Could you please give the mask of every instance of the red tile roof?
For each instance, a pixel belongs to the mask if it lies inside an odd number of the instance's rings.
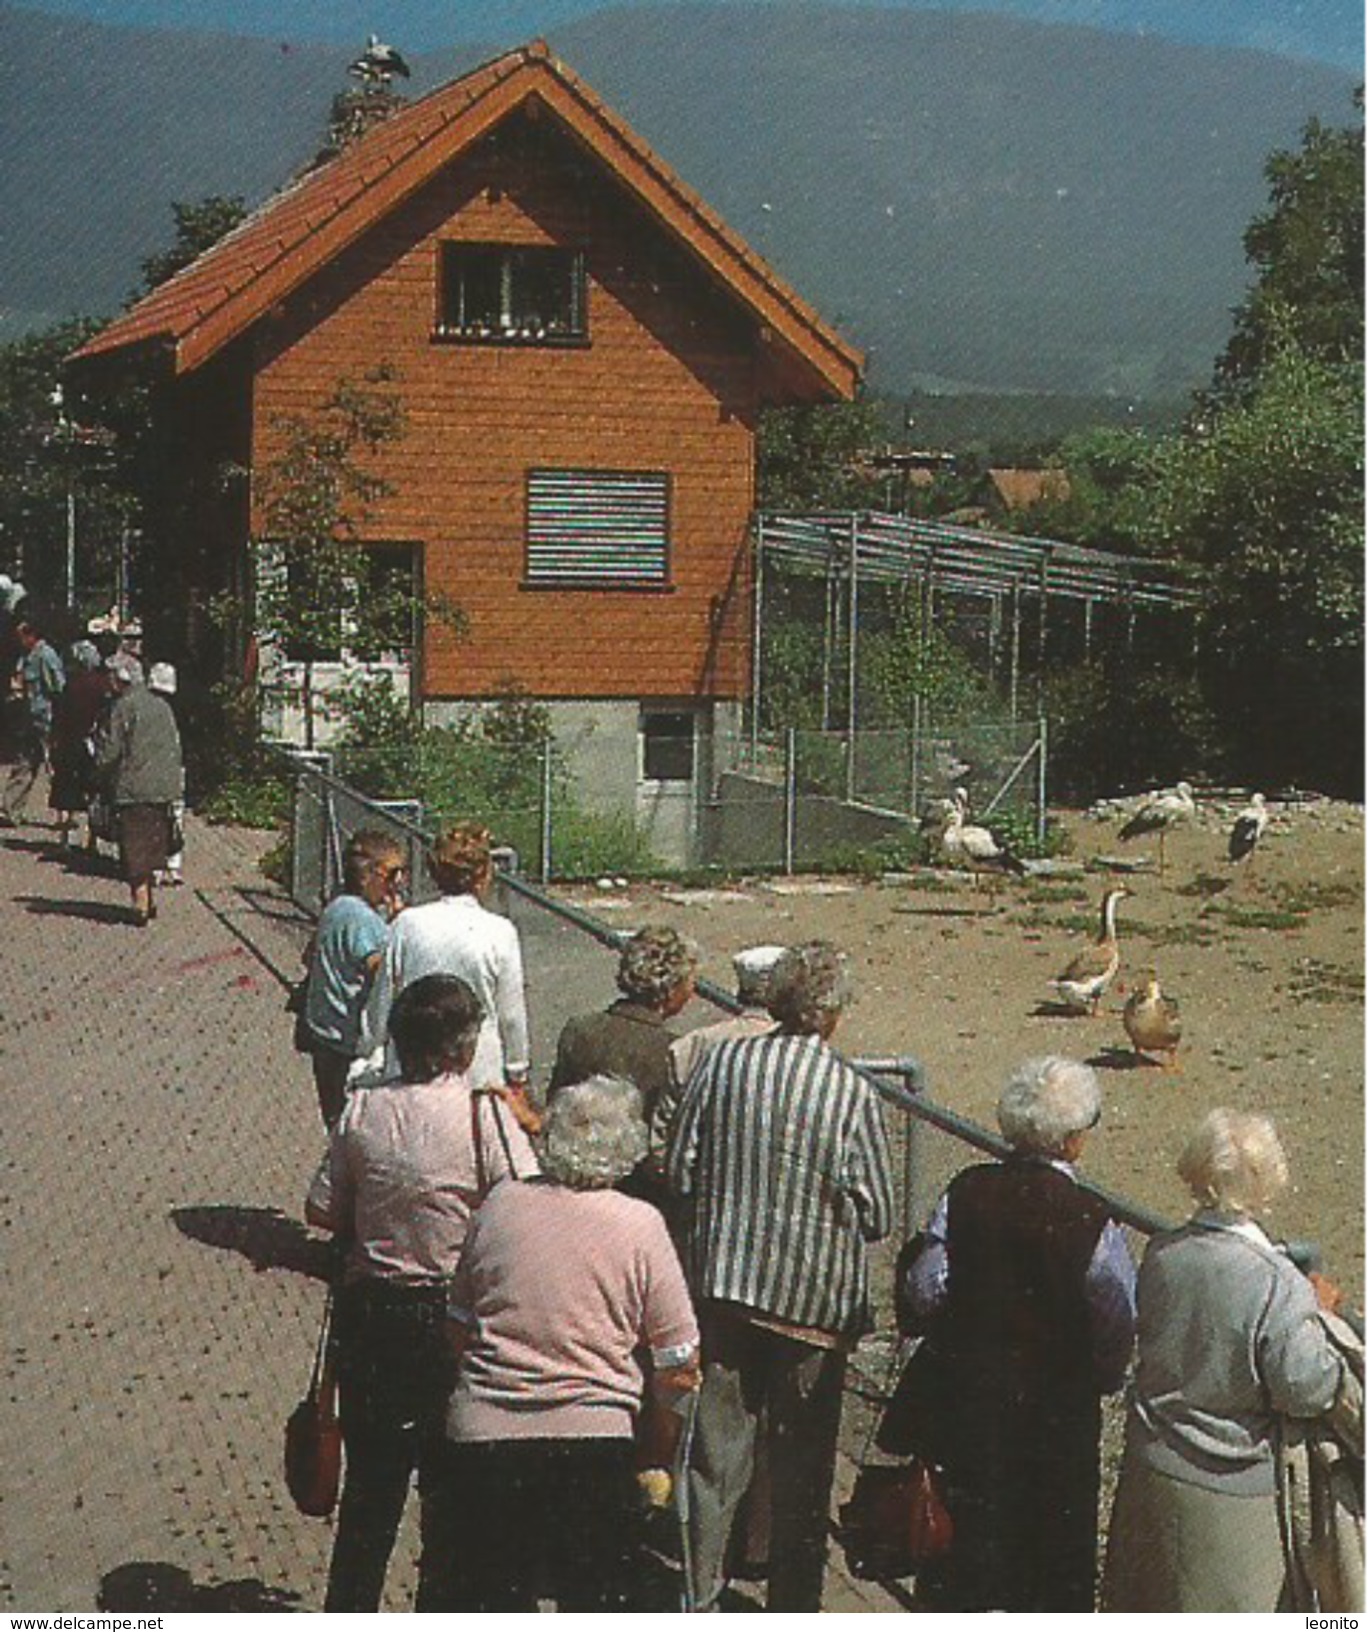
[[[328,163],[283,189],[217,244],[102,330],[72,355],[82,361],[148,344],[169,349],[178,375],[193,371],[518,106],[534,96],[627,185],[656,219],[683,242],[753,314],[780,349],[816,375],[824,393],[849,397],[857,384],[864,360],[752,250],[573,72],[538,40],[475,69],[379,124]]]
[[[1007,509],[1022,509],[1049,500],[1067,500],[1070,495],[1070,486],[1067,473],[1061,469],[993,468],[987,472],[989,482]]]

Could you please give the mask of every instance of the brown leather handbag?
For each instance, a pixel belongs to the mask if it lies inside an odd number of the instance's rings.
[[[913,1575],[929,1563],[948,1554],[953,1538],[953,1523],[941,1495],[936,1469],[919,1457],[905,1464],[865,1466],[860,1470],[850,1498],[840,1509],[840,1538],[851,1574],[860,1579],[888,1580]]]
[[[289,1417],[285,1428],[284,1462],[287,1487],[298,1510],[307,1516],[327,1517],[335,1510],[340,1484],[342,1460],[342,1435],[337,1413],[336,1343],[333,1324],[333,1290],[329,1288],[308,1391]]]

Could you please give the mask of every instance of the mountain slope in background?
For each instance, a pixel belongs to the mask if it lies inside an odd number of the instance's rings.
[[[1205,378],[1246,279],[1240,235],[1266,198],[1261,166],[1271,148],[1292,144],[1310,114],[1341,123],[1352,116],[1352,77],[1335,69],[1281,59],[990,16],[838,7],[683,5],[603,12],[551,32],[552,46],[799,289],[871,353],[871,384],[890,391],[939,380],[988,388],[1169,395]],[[10,60],[26,95],[2,110],[0,301],[13,327],[42,318],[115,308],[137,280],[138,260],[170,239],[170,203],[219,191],[260,200],[312,154],[351,53],[185,32],[145,33],[0,7]],[[468,47],[415,61],[414,94],[454,76],[491,51]]]
[[[878,5],[897,10],[988,11],[1042,23],[1072,23],[1114,32],[1241,49],[1253,49],[1337,65],[1354,74],[1362,72],[1365,16],[1356,0],[1086,0],[844,0],[851,4]],[[356,47],[374,30],[410,54],[441,50],[454,44],[519,39],[580,20],[602,9],[603,0],[465,0],[458,8],[446,0],[313,0],[194,0],[195,27],[300,43],[307,40]],[[140,27],[183,29],[187,22],[187,0],[30,0],[35,7],[51,14],[86,17]],[[741,8],[764,7],[777,27],[792,0],[732,0]],[[669,5],[677,0],[637,0],[640,4]]]

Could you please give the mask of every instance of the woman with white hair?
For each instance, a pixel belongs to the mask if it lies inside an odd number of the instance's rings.
[[[1256,1222],[1289,1182],[1286,1158],[1269,1119],[1223,1107],[1204,1117],[1180,1156],[1176,1169],[1198,1206],[1185,1226],[1152,1238],[1140,1268],[1137,1372],[1128,1410],[1124,1458],[1109,1534],[1104,1607],[1117,1612],[1273,1612],[1279,1605],[1285,1570],[1277,1509],[1275,1444],[1280,1418],[1314,1418],[1331,1408],[1341,1383],[1342,1367],[1316,1312],[1338,1302],[1337,1289],[1317,1275],[1304,1276]]]
[[[450,1294],[448,1311],[460,1365],[446,1420],[447,1443],[437,1451],[426,1479],[419,1610],[532,1611],[539,1596],[554,1598],[563,1611],[622,1611],[632,1595],[634,1517],[633,1434],[646,1392],[639,1352],[651,1356],[650,1399],[665,1423],[679,1421],[665,1408],[696,1383],[698,1332],[682,1271],[662,1219],[651,1205],[613,1189],[645,1152],[646,1138],[637,1089],[621,1079],[599,1076],[562,1088],[549,1104],[538,1147],[541,1178],[496,1188],[475,1218]],[[658,1465],[668,1462],[673,1446],[662,1445]]]
[[[1134,1331],[1134,1272],[1123,1238],[1104,1201],[1077,1183],[1076,1166],[1102,1111],[1097,1080],[1089,1066],[1060,1056],[1028,1060],[1012,1073],[999,1099],[996,1116],[1012,1151],[1000,1162],[973,1166],[956,1176],[936,1206],[901,1294],[915,1317],[929,1329],[938,1387],[937,1418],[919,1447],[942,1465],[956,1534],[944,1584],[945,1609],[1091,1613],[1095,1588],[1101,1396],[1121,1388]]]
[[[182,750],[177,723],[167,700],[147,689],[141,662],[122,651],[107,661],[109,685],[115,701],[96,738],[96,773],[103,781],[114,811],[121,867],[130,890],[134,921],[143,928],[158,914],[153,893],[154,877],[167,866],[172,832],[172,808],[184,789]]]
[[[671,1023],[693,997],[699,957],[697,943],[669,926],[647,926],[626,939],[621,946],[617,972],[618,997],[606,1010],[573,1016],[563,1025],[548,1086],[548,1101],[565,1086],[598,1074],[620,1076],[632,1082],[639,1091],[648,1128],[654,1126],[660,1102],[671,1094],[671,1049],[678,1036]],[[666,1211],[669,1199],[653,1162],[643,1162],[639,1170],[626,1179],[627,1188]]]

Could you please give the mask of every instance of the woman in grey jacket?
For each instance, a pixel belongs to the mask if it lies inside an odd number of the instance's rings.
[[[146,688],[141,664],[128,653],[118,653],[106,663],[115,701],[96,740],[95,761],[97,776],[103,780],[115,812],[121,866],[130,891],[135,922],[144,927],[156,914],[152,883],[157,872],[167,866],[172,826],[172,806],[184,796],[184,777],[181,745],[175,717],[166,699]]]
[[[1273,1612],[1283,1587],[1284,1563],[1276,1501],[1276,1436],[1280,1417],[1313,1418],[1329,1409],[1341,1383],[1341,1365],[1318,1317],[1318,1303],[1330,1308],[1339,1296],[1328,1282],[1301,1274],[1254,1220],[1287,1184],[1287,1163],[1272,1124],[1264,1117],[1218,1108],[1205,1117],[1180,1157],[1177,1170],[1199,1205],[1187,1226],[1152,1238],[1138,1277],[1138,1367],[1128,1413],[1125,1449],[1109,1539],[1103,1607],[1114,1612]]]

